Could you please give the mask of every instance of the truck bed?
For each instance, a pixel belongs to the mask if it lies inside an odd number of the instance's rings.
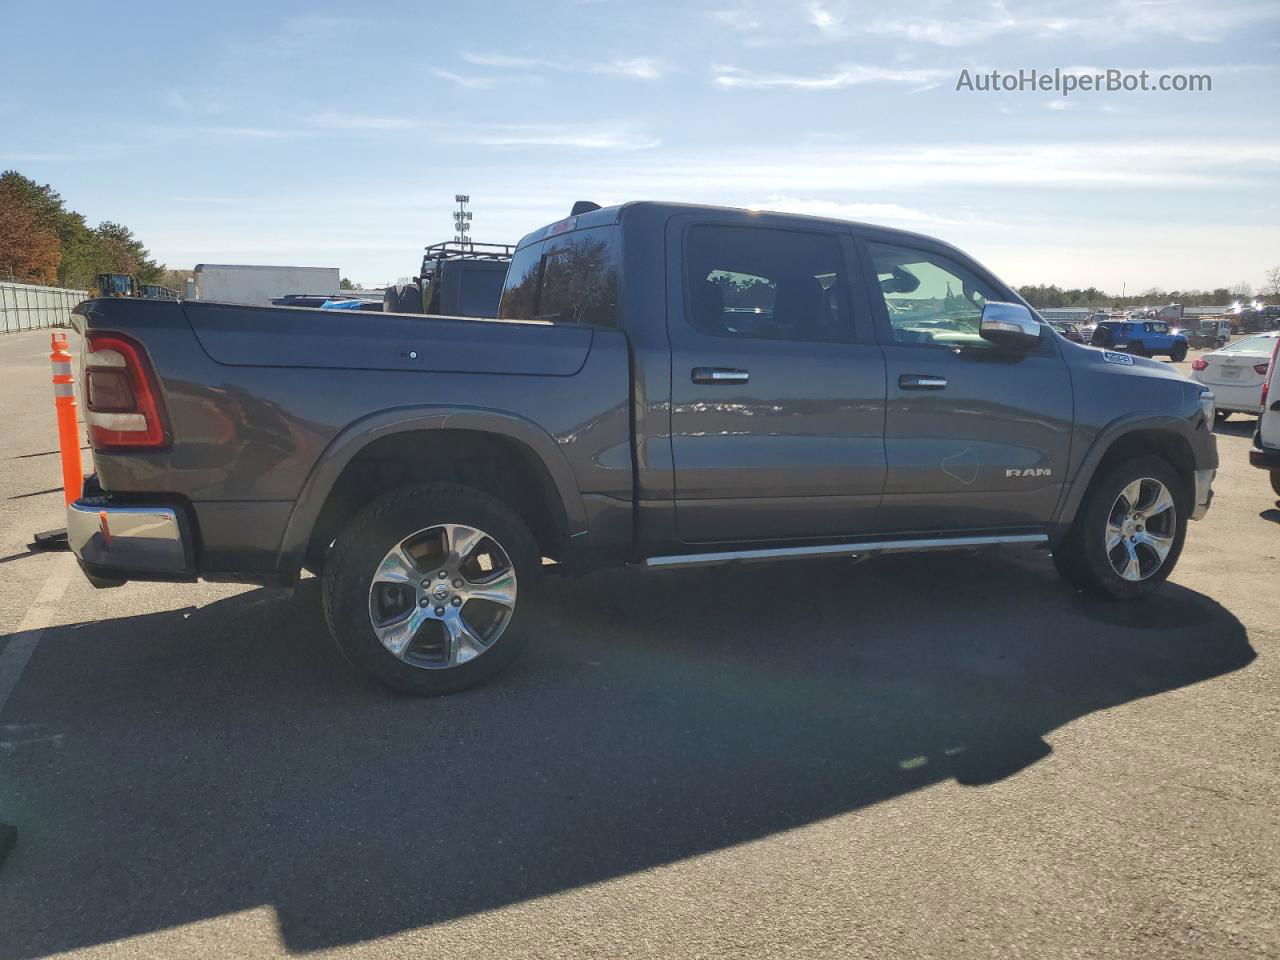
[[[145,349],[159,388],[171,441],[164,450],[95,452],[94,466],[100,486],[108,495],[129,500],[157,493],[182,502],[198,532],[200,574],[213,577],[224,571],[240,579],[277,574],[277,556],[298,551],[284,540],[302,494],[324,501],[315,485],[335,482],[342,460],[374,440],[402,432],[497,429],[544,465],[563,501],[568,535],[586,530],[589,502],[597,496],[630,509],[632,482],[628,403],[630,380],[627,341],[621,332],[542,323],[388,314],[360,314],[189,301],[97,299],[79,305],[77,321],[80,332],[109,331],[127,334]]]

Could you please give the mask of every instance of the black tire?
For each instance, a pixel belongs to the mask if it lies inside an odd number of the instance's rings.
[[[1172,349],[1170,356],[1172,362],[1177,363],[1181,363],[1187,358],[1188,346],[1179,344]]]
[[[1190,486],[1165,459],[1154,456],[1142,456],[1118,463],[1108,468],[1091,483],[1078,510],[1072,527],[1053,553],[1055,565],[1063,579],[1074,587],[1108,599],[1133,600],[1148,596],[1165,581],[1176,565],[1183,545],[1193,496]],[[1162,563],[1142,580],[1125,580],[1114,568],[1106,550],[1106,530],[1112,509],[1124,488],[1135,480],[1149,477],[1164,485],[1173,498],[1172,544]]]
[[[397,691],[417,695],[444,695],[473,687],[493,677],[507,665],[523,645],[541,571],[540,559],[534,538],[521,518],[502,501],[472,488],[446,483],[423,483],[400,488],[372,502],[351,519],[339,535],[323,569],[323,611],[334,641],[347,659],[381,683]],[[370,616],[370,591],[374,573],[392,547],[418,531],[444,524],[465,524],[488,534],[510,561],[518,583],[518,600],[505,627],[488,648],[472,659],[454,666],[433,668],[412,664],[390,652],[377,637]]]
[[[1147,357],[1148,354],[1145,348],[1142,344],[1132,343],[1128,345],[1127,351],[1134,356],[1143,357]]]
[[[1274,493],[1280,498],[1280,470],[1271,470],[1269,474],[1271,485]]]
[[[415,284],[392,285],[384,290],[383,312],[420,314],[424,312],[420,287]]]

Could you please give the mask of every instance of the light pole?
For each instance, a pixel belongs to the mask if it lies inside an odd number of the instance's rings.
[[[453,213],[453,217],[455,225],[455,241],[461,244],[468,244],[472,215],[466,208],[469,201],[469,195],[457,194],[454,201],[459,204],[459,209]]]

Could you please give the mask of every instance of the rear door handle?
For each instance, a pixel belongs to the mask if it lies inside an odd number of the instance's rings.
[[[699,384],[716,384],[747,383],[749,379],[749,371],[741,369],[714,367],[697,367],[692,369],[691,376],[692,382]]]
[[[938,376],[914,374],[903,374],[899,376],[898,382],[900,389],[925,390],[938,390],[945,389],[949,383],[946,378]]]

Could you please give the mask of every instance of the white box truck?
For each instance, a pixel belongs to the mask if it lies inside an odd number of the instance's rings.
[[[336,295],[340,287],[340,270],[336,267],[271,266],[264,265],[199,264],[194,269],[193,283],[189,284],[188,296],[193,299],[208,300],[263,306],[270,306],[273,298],[293,294]]]

